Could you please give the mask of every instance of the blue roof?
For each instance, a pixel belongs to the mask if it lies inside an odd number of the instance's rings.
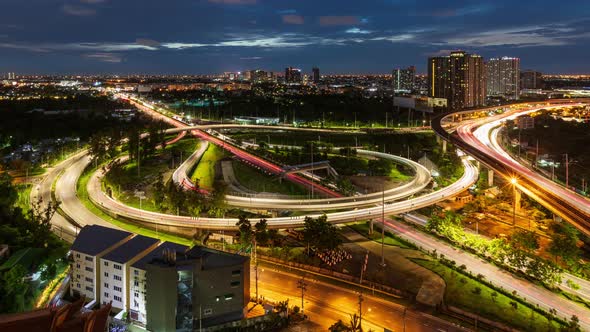
[[[131,233],[119,230],[96,225],[90,225],[82,228],[71,247],[71,249],[88,255],[95,256],[131,235]]]
[[[101,259],[103,259],[123,264],[127,262],[159,241],[159,240],[153,238],[147,237],[141,235],[137,235],[131,239],[107,254]]]
[[[142,258],[133,264],[132,267],[143,270],[145,270],[145,265],[155,258],[161,257],[163,249],[169,249],[173,250],[177,252],[184,253],[189,247],[183,245],[171,242],[164,242],[159,246],[155,248],[150,252]]]

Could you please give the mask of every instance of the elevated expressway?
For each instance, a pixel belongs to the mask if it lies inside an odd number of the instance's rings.
[[[495,107],[442,115],[432,120],[433,130],[442,138],[452,143],[466,153],[478,160],[516,186],[516,188],[537,201],[551,211],[573,225],[586,235],[590,235],[590,200],[583,197],[559,185],[517,162],[506,153],[499,145],[497,141],[497,128],[505,120],[543,109],[560,108],[587,104],[590,100],[586,99],[568,99],[564,100],[550,100],[546,102],[533,104],[516,104],[503,114],[465,121],[456,127],[456,133],[449,132],[443,128],[443,124],[458,114],[492,111],[500,107]]]

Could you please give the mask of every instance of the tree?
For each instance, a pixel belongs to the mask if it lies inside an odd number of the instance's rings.
[[[252,238],[253,234],[252,227],[250,221],[243,215],[242,214],[239,218],[238,223],[237,221],[236,226],[238,226],[240,242],[242,246],[250,244],[252,242]]]
[[[349,326],[345,324],[342,320],[339,320],[329,327],[328,331],[333,332],[346,332],[350,331],[350,330]]]
[[[59,208],[60,202],[54,202],[52,201],[48,203],[46,208],[42,209],[42,198],[40,198],[32,204],[32,207],[29,211],[28,221],[29,225],[28,225],[30,240],[30,246],[47,248],[51,237],[51,220],[53,216]]]
[[[25,310],[25,295],[29,289],[29,285],[25,280],[26,270],[22,265],[18,264],[3,275],[4,291],[3,301],[4,312],[19,312]]]
[[[563,327],[559,330],[563,331],[572,332],[576,332],[581,331],[581,328],[579,323],[579,319],[576,315],[572,315],[569,322],[568,322],[566,327]]]
[[[288,318],[288,300],[284,300],[286,301],[279,301],[275,308],[279,314],[280,315],[284,317],[287,316]]]
[[[359,317],[356,313],[350,316],[350,324],[349,331],[354,332],[362,332],[361,320],[360,315]]]
[[[166,188],[164,183],[162,174],[159,174],[158,177],[157,181],[154,183],[152,187],[153,191],[153,202],[155,206],[159,209],[164,205],[165,197],[166,199]]]
[[[557,262],[559,257],[560,259],[567,264],[571,264],[579,258],[580,254],[580,250],[577,245],[579,238],[579,233],[574,227],[566,223],[560,223],[554,222],[552,225],[553,234],[551,236],[552,241],[548,250],[554,257]]]
[[[254,232],[256,243],[265,246],[268,242],[269,238],[269,234],[267,228],[267,220],[265,219],[259,219],[261,220],[254,225],[255,230]]]
[[[0,207],[3,213],[9,213],[13,208],[15,204],[18,199],[18,193],[16,189],[12,183],[12,177],[6,172],[2,172],[0,175],[0,192],[3,194],[0,194]]]
[[[227,189],[227,185],[222,181],[215,181],[213,185],[213,190],[211,193],[209,201],[209,214],[213,216],[219,217],[223,216],[227,208],[227,204],[225,200]]]
[[[513,248],[523,250],[528,253],[531,253],[538,249],[539,249],[539,244],[538,235],[534,232],[523,230],[516,230],[512,235],[510,239],[510,243]]]
[[[89,153],[92,157],[93,162],[99,162],[105,159],[107,155],[108,149],[108,142],[107,138],[104,134],[100,133],[96,133],[90,137],[89,142]]]
[[[307,250],[309,255],[310,248],[313,247],[322,250],[328,250],[337,248],[343,242],[339,234],[340,229],[328,222],[326,214],[317,218],[306,217],[304,220],[304,227],[303,234],[304,240],[307,244]]]
[[[498,296],[498,293],[495,291],[494,290],[491,294],[492,301],[495,303]]]

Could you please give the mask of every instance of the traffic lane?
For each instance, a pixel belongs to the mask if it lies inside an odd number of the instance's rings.
[[[369,294],[363,294],[362,309],[363,327],[366,331],[370,329],[377,331],[387,328],[393,331],[403,331],[405,326],[405,331],[466,331],[466,329],[411,310],[405,310],[404,306],[375,297]],[[348,324],[351,315],[359,313],[358,293],[349,289],[325,283],[309,277],[305,279],[307,289],[304,296],[305,311],[312,321],[317,323],[326,329],[340,319]],[[301,308],[301,290],[297,287],[301,276],[282,271],[260,266],[259,275],[259,295],[277,301],[289,300],[289,306],[297,305]],[[255,270],[251,269],[251,295],[255,296]]]

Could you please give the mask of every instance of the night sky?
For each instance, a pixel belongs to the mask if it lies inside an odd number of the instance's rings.
[[[510,0],[481,1],[325,0],[118,0],[0,0],[0,74],[13,71],[19,74],[46,74],[61,73],[84,74],[102,73],[205,74],[261,68],[278,72],[290,65],[309,71],[315,64],[325,73],[389,73],[393,67],[416,65],[419,72],[424,72],[428,56],[459,48],[486,56],[520,56],[523,69],[534,69],[549,73],[590,73],[590,1]]]

